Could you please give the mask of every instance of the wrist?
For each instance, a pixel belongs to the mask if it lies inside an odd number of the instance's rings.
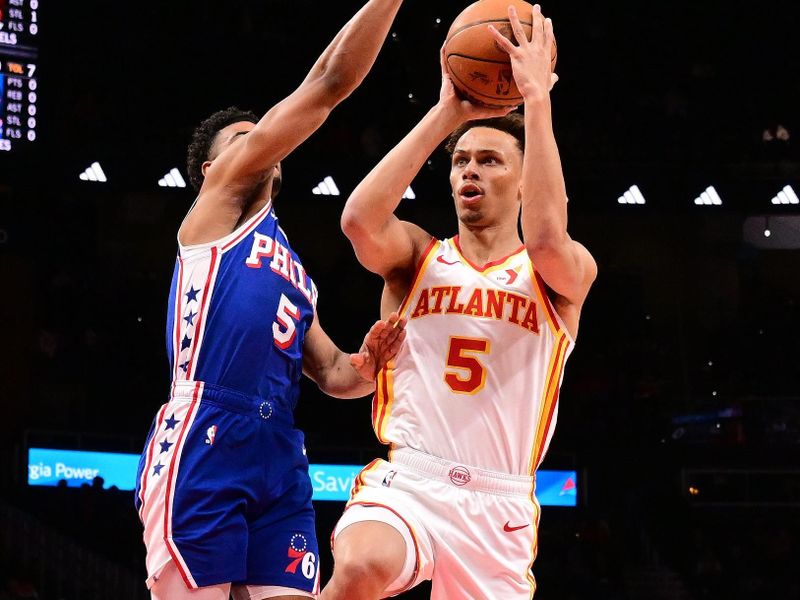
[[[540,113],[545,109],[549,115],[551,104],[549,91],[544,93],[540,90],[535,91],[522,89],[520,91],[523,96],[523,100],[526,111],[529,109]]]
[[[430,110],[429,115],[435,124],[437,133],[440,139],[444,139],[454,130],[466,120],[455,111],[451,107],[439,102]]]

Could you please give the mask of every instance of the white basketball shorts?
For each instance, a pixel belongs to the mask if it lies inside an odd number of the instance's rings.
[[[348,504],[334,531],[332,544],[340,532],[353,523],[368,521],[384,522],[395,528],[405,539],[407,552],[405,564],[400,576],[384,591],[387,596],[397,595],[428,579],[432,580],[432,600],[513,600],[532,599],[536,586],[531,569],[537,550],[537,530],[541,509],[534,496],[534,477],[506,475],[448,461],[414,450],[402,448],[393,450],[390,461],[376,460],[366,467],[355,480]]]

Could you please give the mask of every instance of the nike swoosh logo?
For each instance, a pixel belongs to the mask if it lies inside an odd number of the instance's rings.
[[[520,526],[510,526],[510,522],[507,522],[504,526],[503,528],[505,532],[512,532],[523,529],[529,526],[529,524],[525,524]]]
[[[457,260],[453,262],[446,261],[441,255],[437,257],[437,261],[444,264],[449,265],[451,266],[459,263],[459,261]]]

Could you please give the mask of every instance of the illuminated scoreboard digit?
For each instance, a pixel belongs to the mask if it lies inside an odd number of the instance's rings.
[[[37,118],[38,84],[37,73],[39,18],[39,0],[0,0],[0,151],[8,151],[17,146],[35,141],[37,136]]]

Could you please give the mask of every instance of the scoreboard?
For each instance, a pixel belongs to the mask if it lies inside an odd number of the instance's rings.
[[[0,151],[9,151],[19,146],[28,145],[37,139],[37,125],[38,75],[37,71],[39,20],[39,0],[0,0]]]

